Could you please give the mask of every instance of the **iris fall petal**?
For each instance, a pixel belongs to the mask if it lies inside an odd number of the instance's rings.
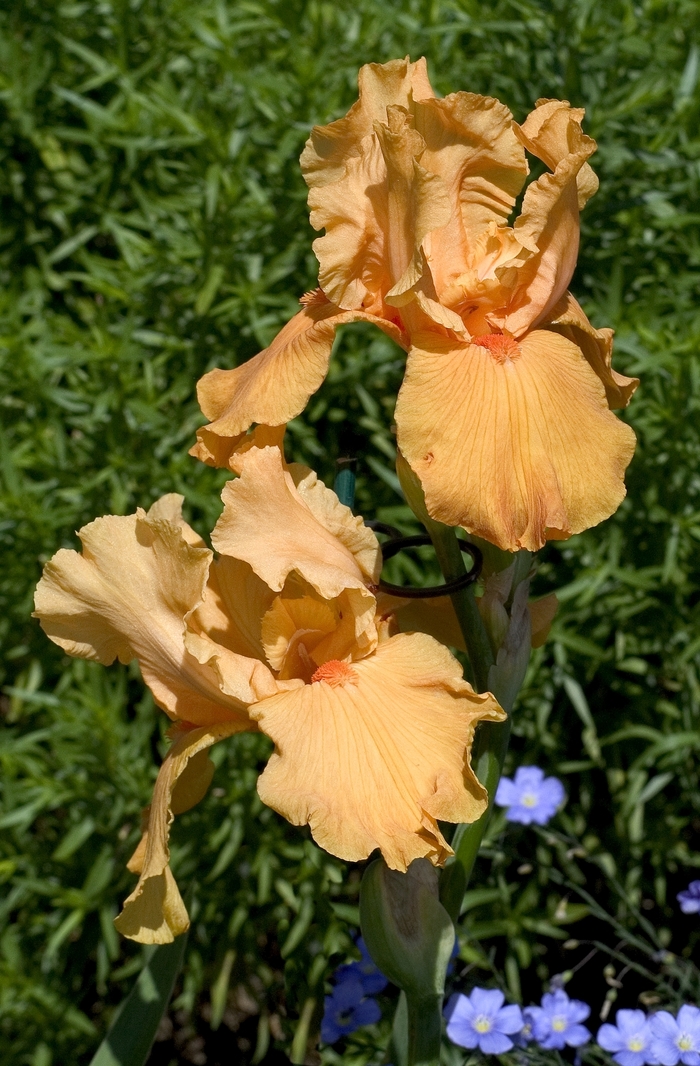
[[[250,712],[277,747],[257,785],[262,800],[295,824],[308,823],[317,842],[332,853],[350,861],[364,859],[379,846],[389,866],[403,871],[414,858],[426,857],[439,864],[451,853],[439,830],[437,820],[472,822],[486,810],[487,796],[468,762],[476,722],[503,720],[503,713],[491,694],[476,695],[462,678],[460,665],[443,646],[424,634],[400,634],[379,645],[374,655],[353,664],[329,663],[315,676],[328,678],[258,703]]]
[[[422,481],[429,513],[446,524],[461,526],[507,550],[540,549],[548,538],[562,538],[587,528],[612,514],[625,495],[623,475],[634,449],[634,432],[610,412],[602,385],[575,344],[552,331],[540,330],[528,334],[517,344],[502,337],[492,349],[479,344],[459,345],[428,343],[411,351],[397,407],[398,442],[402,452]]]

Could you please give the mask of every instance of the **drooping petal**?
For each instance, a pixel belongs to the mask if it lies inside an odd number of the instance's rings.
[[[382,615],[395,614],[399,630],[404,633],[415,632],[426,633],[442,643],[466,653],[466,644],[453,606],[449,596],[420,599],[402,599],[396,598],[393,604],[390,598],[383,594],[378,601],[378,612]]]
[[[137,658],[144,679],[158,703],[170,716],[198,724],[235,721],[238,729],[251,728],[244,706],[258,698],[251,685],[241,684],[235,697],[222,695],[215,674],[186,651],[185,630],[188,617],[202,601],[212,553],[200,544],[198,536],[181,521],[181,498],[171,496],[157,502],[147,514],[141,510],[131,516],[107,516],[94,521],[80,531],[83,553],[61,549],[46,566],[35,595],[35,612],[48,636],[71,655],[111,664],[117,657],[123,664]]]
[[[298,415],[325,378],[336,328],[340,325],[359,320],[372,321],[400,344],[407,345],[401,330],[394,322],[376,318],[361,311],[341,311],[319,291],[305,298],[303,309],[286,324],[267,349],[232,370],[213,369],[200,379],[197,389],[199,404],[210,423],[198,432],[199,445],[195,445],[197,457],[216,465],[222,465],[241,443],[243,434],[255,423],[273,427],[282,425]],[[213,438],[223,438],[225,443],[217,444]]]
[[[576,265],[580,238],[579,200],[584,198],[578,185],[581,173],[597,144],[581,131],[582,110],[562,105],[536,129],[534,124],[530,126],[530,137],[522,131],[528,128],[527,122],[520,133],[526,146],[546,161],[557,162],[553,173],[546,173],[528,187],[523,202],[522,211],[514,226],[514,236],[531,254],[519,269],[517,286],[505,308],[494,312],[489,318],[493,325],[518,338],[541,323],[567,290]],[[591,181],[585,176],[581,187],[590,192]]]
[[[134,890],[126,900],[122,912],[115,920],[116,929],[128,938],[144,944],[167,944],[189,928],[189,917],[170,869],[168,839],[173,817],[195,805],[204,796],[214,770],[206,750],[213,744],[237,731],[236,723],[220,723],[214,726],[191,729],[181,734],[167,753],[156,780],[146,833],[140,846],[140,878]]]
[[[614,408],[622,408],[628,405],[639,384],[639,379],[627,377],[615,371],[612,367],[613,330],[609,328],[595,329],[578,303],[570,293],[566,292],[559,302],[552,309],[546,323],[547,327],[554,330],[572,341],[580,347],[589,363],[604,384],[609,407]]]
[[[422,346],[412,349],[396,409],[399,447],[422,483],[430,516],[451,526],[461,526],[506,550],[539,549],[547,539],[560,539],[593,526],[614,512],[625,494],[623,476],[634,449],[634,432],[609,411],[602,385],[575,344],[551,331],[530,332],[518,345],[504,337],[492,350],[481,344],[454,346],[426,337]]]
[[[379,549],[374,533],[327,489],[311,477],[302,482],[301,492],[284,468],[279,450],[275,448],[253,449],[246,457],[240,477],[227,483],[223,491],[224,511],[212,534],[212,540],[218,552],[246,561],[271,589],[280,592],[289,573],[295,571],[312,585],[323,598],[331,599],[347,588],[365,588],[368,581],[373,581]]]
[[[501,721],[503,714],[491,694],[476,695],[461,677],[461,667],[446,649],[425,634],[399,635],[379,645],[375,654],[351,665],[327,662],[310,685],[259,703],[251,710],[261,729],[273,739],[277,748],[257,785],[262,800],[295,824],[309,824],[315,840],[329,852],[352,861],[364,859],[379,846],[389,867],[403,871],[414,858],[425,857],[439,865],[451,851],[439,831],[437,820],[473,822],[486,810],[487,797],[469,763],[474,728],[479,720]]]

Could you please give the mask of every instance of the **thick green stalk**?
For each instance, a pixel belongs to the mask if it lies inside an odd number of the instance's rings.
[[[439,1066],[442,1025],[442,995],[417,997],[406,995],[408,1023],[408,1063],[412,1066]]]
[[[482,723],[477,730],[472,753],[472,764],[479,779],[488,792],[489,808],[476,823],[459,825],[451,842],[456,857],[444,871],[441,880],[441,901],[453,920],[457,920],[463,898],[489,818],[508,747],[511,726],[509,717],[504,723]],[[454,594],[451,598],[465,639],[476,689],[481,692],[489,690],[489,672],[495,661],[491,643],[477,606],[472,585]],[[431,521],[427,527],[446,581],[450,581],[466,572],[455,530]],[[493,693],[509,714],[511,707],[494,691]]]
[[[473,585],[455,592],[451,598],[464,637],[477,691],[482,692],[488,690],[488,672],[494,661],[491,644],[476,603]],[[462,576],[467,572],[454,529],[429,520],[427,527],[443,574],[447,583]]]

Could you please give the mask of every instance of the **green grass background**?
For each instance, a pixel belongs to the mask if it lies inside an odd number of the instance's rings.
[[[566,988],[592,1004],[594,1029],[602,1008],[698,1002],[698,919],[680,915],[674,896],[700,869],[700,594],[700,197],[700,8],[695,0],[265,0],[6,0],[0,12],[0,635],[2,646],[0,841],[0,1062],[30,1066],[86,1064],[144,959],[140,948],[117,937],[110,922],[134,879],[124,870],[163,750],[164,723],[134,671],[66,660],[30,618],[32,592],[43,562],[96,514],[128,512],[170,490],[184,493],[192,522],[205,532],[217,516],[222,476],[186,456],[200,417],[194,396],[195,379],[212,366],[233,366],[267,343],[316,277],[298,157],[311,125],[341,115],[354,100],[360,63],[425,54],[438,92],[462,89],[497,95],[522,119],[539,97],[562,97],[585,107],[602,188],[585,211],[581,257],[573,288],[596,324],[616,327],[616,367],[643,380],[627,414],[640,439],[624,505],[604,526],[542,552],[537,592],[559,589],[561,607],[549,644],[536,655],[516,714],[511,763],[536,762],[565,780],[569,804],[546,830],[508,828],[495,818],[463,913],[456,985],[497,984],[525,1003],[538,999],[549,978],[577,967]],[[360,871],[332,859],[258,802],[254,785],[269,748],[264,738],[243,736],[215,749],[218,770],[208,799],[175,825],[173,855],[177,880],[194,891],[193,921],[183,976],[150,1063],[285,1062],[304,1003],[314,998],[313,1036],[328,975],[351,955]],[[350,327],[336,345],[330,377],[288,434],[293,457],[311,462],[330,483],[337,454],[359,455],[358,508],[410,528],[393,476],[392,413],[403,354],[370,329]],[[325,1062],[378,1062],[389,1021],[322,1055]]]

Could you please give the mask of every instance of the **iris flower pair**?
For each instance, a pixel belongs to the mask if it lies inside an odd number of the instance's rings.
[[[596,144],[581,132],[582,112],[561,101],[541,101],[521,127],[497,100],[460,92],[437,100],[423,62],[405,60],[362,68],[359,99],[345,117],[313,132],[301,158],[314,227],[327,231],[314,244],[320,266],[319,285],[267,349],[235,370],[213,370],[199,382],[199,400],[209,423],[199,431],[193,455],[238,475],[223,490],[224,511],[211,536],[216,556],[182,519],[180,496],[165,496],[144,513],[99,518],[81,531],[82,553],[62,549],[47,565],[36,595],[36,613],[49,637],[70,654],[105,663],[137,661],[156,702],[172,718],[171,746],[158,775],[142,839],[128,865],[140,878],[116,923],[123,934],[144,943],[166,943],[188,926],[187,913],[169,868],[168,836],[173,817],[201,800],[214,773],[207,749],[241,730],[263,731],[275,749],[257,785],[262,800],[297,825],[308,824],[317,843],[342,859],[361,860],[378,847],[390,867],[403,872],[416,857],[441,865],[451,852],[438,822],[475,822],[489,801],[469,762],[477,722],[505,718],[494,696],[474,693],[449,649],[425,632],[399,632],[400,603],[376,599],[381,555],[375,534],[305,467],[286,464],[280,447],[285,427],[324,381],[336,327],[359,319],[374,323],[409,353],[396,413],[399,448],[421,482],[430,516],[514,552],[580,531],[612,514],[624,495],[623,475],[634,448],[634,434],[610,409],[627,403],[637,383],[611,370],[612,331],[594,329],[567,289],[577,258],[580,210],[598,184],[587,162]],[[509,221],[527,174],[526,149],[548,169],[526,189],[518,219]],[[507,631],[505,604],[486,588]]]

